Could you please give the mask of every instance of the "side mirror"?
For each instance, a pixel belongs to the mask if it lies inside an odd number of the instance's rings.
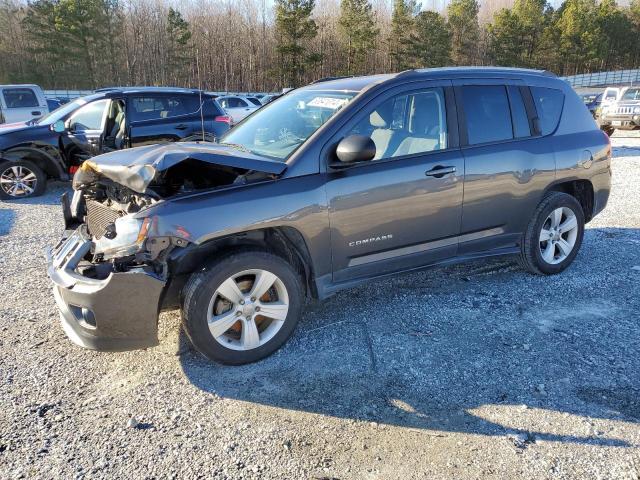
[[[351,135],[341,140],[336,149],[336,157],[343,163],[352,163],[371,160],[375,157],[376,151],[376,145],[370,137],[361,135]]]
[[[52,130],[57,133],[63,133],[66,131],[66,127],[64,122],[62,120],[58,120],[52,124]]]

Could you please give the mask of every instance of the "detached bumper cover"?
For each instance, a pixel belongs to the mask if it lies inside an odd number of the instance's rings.
[[[158,344],[157,333],[157,322],[160,299],[165,282],[142,270],[131,271],[122,273],[110,273],[107,278],[101,280],[83,276],[76,270],[79,263],[90,249],[91,241],[81,227],[61,240],[57,246],[47,250],[48,274],[54,284],[53,289],[63,328],[68,337],[75,343],[83,347],[96,350],[119,351],[150,347]]]

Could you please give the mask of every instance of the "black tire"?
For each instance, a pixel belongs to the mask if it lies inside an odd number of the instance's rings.
[[[0,185],[0,199],[5,200],[16,200],[40,196],[45,191],[46,185],[46,175],[39,166],[29,160],[5,161],[0,161],[0,175],[3,179],[7,179],[4,175],[7,171],[13,167],[21,167],[30,171],[35,175],[35,184],[29,185],[33,188],[32,192],[13,195],[4,190],[6,183]]]
[[[281,257],[266,252],[253,250],[242,250],[223,257],[213,262],[206,268],[192,275],[183,290],[182,311],[182,319],[185,333],[198,351],[211,360],[226,364],[239,365],[254,362],[265,358],[283,345],[293,332],[301,314],[303,302],[303,288],[299,274]],[[218,288],[224,281],[241,272],[255,269],[265,270],[276,275],[283,283],[289,299],[289,309],[283,324],[270,340],[256,348],[249,350],[235,350],[226,347],[214,338],[208,327],[207,316],[210,301]]]
[[[580,204],[573,196],[560,192],[548,192],[542,200],[535,211],[524,235],[521,247],[521,253],[519,257],[519,262],[522,267],[532,273],[542,275],[548,275],[560,273],[568,267],[574,260],[580,248],[584,233],[584,213]],[[549,263],[542,258],[540,235],[543,226],[552,212],[561,207],[569,208],[576,216],[578,230],[576,240],[570,253],[564,260],[555,264]]]

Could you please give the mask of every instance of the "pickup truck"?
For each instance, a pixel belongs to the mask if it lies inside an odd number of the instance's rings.
[[[102,153],[145,145],[201,138],[212,141],[229,129],[231,120],[216,102],[214,96],[191,89],[128,87],[103,89],[94,94],[76,99],[37,120],[0,125],[0,199],[9,200],[36,196],[45,191],[47,178],[67,180],[85,160]]]
[[[156,346],[158,311],[180,307],[185,332],[198,351],[213,360],[235,365],[255,361],[272,353],[290,337],[309,299],[324,299],[337,291],[388,275],[479,258],[513,254],[525,270],[540,275],[559,274],[574,261],[582,243],[585,224],[606,207],[611,185],[611,148],[608,136],[599,130],[587,108],[567,83],[544,71],[490,68],[446,68],[323,81],[296,89],[265,105],[219,139],[219,143],[178,143],[111,152],[85,162],[73,178],[73,195],[62,200],[66,229],[59,243],[48,251],[48,269],[64,329],[72,341],[89,349],[122,350]]]
[[[20,85],[0,85],[0,124],[7,123],[24,122],[39,118],[49,113],[49,107],[43,91],[38,85],[30,84],[22,84]]]

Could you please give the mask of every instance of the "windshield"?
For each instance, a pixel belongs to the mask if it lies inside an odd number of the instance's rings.
[[[640,89],[629,89],[622,95],[622,100],[640,100]]]
[[[288,94],[258,110],[252,115],[221,138],[220,144],[231,144],[256,154],[273,158],[284,161],[319,128],[353,98],[358,93],[351,91],[329,91],[302,89]]]
[[[82,98],[78,98],[78,99],[63,105],[41,118],[35,123],[43,125],[52,124],[61,119],[65,117],[83,105],[88,102]]]

